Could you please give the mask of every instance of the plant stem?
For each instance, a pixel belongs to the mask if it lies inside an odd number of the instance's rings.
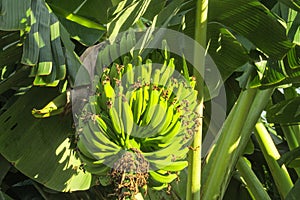
[[[202,199],[211,200],[220,198],[221,200],[226,188],[224,185],[227,186],[226,180],[230,175],[231,172],[230,167],[232,164],[232,159],[234,151],[235,151],[240,140],[240,133],[251,107],[254,98],[256,94],[257,89],[249,89],[242,92],[239,97],[237,101],[223,125],[221,132],[217,141],[212,150],[209,154],[206,160],[206,163],[203,169],[202,178],[203,187],[202,188]]]
[[[288,144],[290,150],[292,150],[298,147],[299,147],[300,141],[300,126],[298,125],[286,125],[282,124],[280,125],[285,137]],[[295,88],[294,87],[291,87],[284,89],[284,95],[286,100],[289,99],[294,98],[298,96],[298,94]],[[299,177],[300,175],[300,168],[298,167],[296,168],[294,168]]]
[[[245,157],[241,157],[238,161],[236,167],[244,180],[246,184],[246,186],[250,194],[252,195],[253,199],[257,199],[257,200],[261,199],[266,200],[271,200],[271,199],[268,194],[263,187],[263,186],[247,162],[247,160]]]
[[[201,154],[202,132],[202,126],[203,122],[202,118],[203,114],[204,90],[204,77],[205,56],[206,42],[207,22],[208,4],[208,0],[197,0],[196,4],[195,36],[195,40],[202,46],[204,50],[200,52],[195,51],[196,47],[194,50],[194,58],[195,64],[193,74],[197,79],[197,83],[196,88],[198,92],[198,97],[199,103],[195,111],[199,114],[199,119],[196,119],[201,123],[194,135],[194,139],[192,145],[192,149],[189,153],[189,163],[188,172],[187,189],[186,200],[200,200],[201,176]],[[200,73],[202,77],[196,75]],[[202,71],[197,71],[196,69],[200,70]]]
[[[254,126],[256,123],[262,111],[268,102],[271,95],[272,95],[273,89],[262,90],[254,89],[249,89],[241,93],[235,105],[221,128],[218,140],[210,152],[206,160],[206,164],[204,166],[202,174],[202,187],[201,192],[202,199],[208,200],[222,198],[229,182],[233,170],[238,160],[243,153],[248,142]]]
[[[270,135],[262,122],[259,121],[255,126],[255,135],[258,141],[260,147],[268,165],[270,169],[271,173],[273,177],[278,190],[283,200],[286,196],[290,190],[293,186],[293,183],[291,179],[285,166],[280,167],[277,161],[280,157],[280,155]]]

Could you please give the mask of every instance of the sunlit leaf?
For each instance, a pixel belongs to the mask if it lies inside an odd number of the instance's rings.
[[[299,57],[300,53],[300,46],[296,46],[289,51],[284,59],[279,61],[278,60],[270,59],[266,61],[257,62],[256,64],[258,68],[258,70],[261,75],[262,76],[256,76],[254,80],[251,82],[251,86],[254,87],[272,87],[287,84],[295,83],[299,83],[300,81],[300,61]]]
[[[276,58],[282,58],[293,45],[287,38],[285,29],[283,25],[276,19],[272,13],[257,0],[227,0],[223,1],[219,0],[211,0],[209,6],[214,9],[209,9],[209,16],[208,21],[220,23],[237,33],[244,36],[265,53],[271,57]]]
[[[133,2],[124,9],[118,13],[114,19],[108,23],[108,33],[112,39],[113,38],[116,37],[118,33],[126,30],[127,29],[137,21],[145,12],[150,4],[151,0],[143,0],[139,1],[135,1]]]
[[[0,126],[2,127],[0,137],[0,153],[8,160],[16,166],[20,171],[34,180],[41,183],[46,186],[55,190],[62,191],[71,191],[88,189],[91,185],[91,174],[83,172],[80,168],[80,162],[74,153],[69,148],[70,143],[68,137],[73,132],[72,127],[72,117],[69,115],[61,115],[45,119],[37,119],[32,116],[31,111],[34,108],[41,108],[51,99],[57,95],[57,89],[47,88],[33,88],[28,92],[22,96],[5,112],[0,117]]]
[[[223,79],[225,80],[238,68],[244,64],[249,60],[248,54],[246,50],[238,40],[225,28],[221,24],[212,23],[208,25],[208,29],[209,51],[209,55],[211,56],[218,67]]]

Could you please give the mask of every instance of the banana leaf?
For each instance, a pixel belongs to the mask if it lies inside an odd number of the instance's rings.
[[[80,168],[81,163],[74,152],[70,148],[70,142],[69,138],[73,133],[72,125],[73,121],[70,114],[60,115],[45,119],[35,119],[31,113],[33,108],[42,108],[49,100],[54,98],[58,93],[56,88],[38,88],[34,87],[17,99],[0,117],[0,127],[2,127],[0,135],[0,153],[19,170],[27,176],[49,188],[59,191],[66,191],[85,190],[92,186],[92,181],[91,175]]]
[[[251,83],[251,87],[255,88],[256,87],[266,88],[283,85],[286,84],[291,84],[291,83],[295,84],[300,82],[300,61],[299,57],[300,53],[300,46],[297,45],[289,51],[283,60],[279,60],[269,59],[266,61],[261,61],[256,63],[257,69],[258,67],[258,72],[261,76],[256,76],[254,80]]]
[[[1,0],[0,3],[0,30],[11,31],[17,30],[24,29],[27,27],[30,22],[30,19],[28,14],[30,10],[30,5],[31,1],[29,0],[22,0],[24,1],[16,0]]]
[[[300,97],[296,97],[294,98],[282,101],[272,106],[267,109],[267,118],[268,122],[273,123],[287,124],[288,123],[299,123],[300,125]]]
[[[300,195],[300,180],[299,177],[294,186],[287,195],[285,199],[286,200],[298,200],[298,199]]]
[[[126,30],[132,25],[137,22],[137,21],[145,12],[148,8],[150,4],[151,0],[142,0],[140,1],[135,1],[133,2],[118,13],[116,15],[107,25],[108,29],[108,34],[109,34],[111,38],[115,38],[118,34],[119,33]]]
[[[96,5],[100,5],[100,2],[97,0],[92,1],[75,1],[70,5],[69,1],[48,1],[48,4],[56,15],[57,15],[59,19],[61,24],[65,27],[70,34],[72,38],[80,42],[85,45],[92,45],[98,41],[103,35],[106,31],[106,27],[103,24],[107,22],[106,15],[107,9],[112,6],[110,1],[101,2],[101,7]]]
[[[282,155],[278,161],[278,163],[281,167],[284,163],[287,166],[293,168],[291,167],[298,168],[300,165],[300,148],[298,147]]]
[[[32,66],[30,77],[35,77],[33,84],[36,85],[57,86],[60,80],[65,79],[67,70],[66,64],[73,64],[68,69],[71,80],[74,80],[77,72],[81,64],[78,57],[74,54],[74,46],[70,40],[70,35],[64,28],[48,6],[43,0],[31,1],[25,1],[17,0],[9,1],[3,0],[1,3],[1,10],[4,14],[0,16],[1,24],[0,29],[5,30],[20,30],[21,36],[17,37],[16,31],[11,34],[5,33],[1,34],[1,46],[2,48],[0,53],[1,67],[18,63],[23,63],[21,64]],[[26,12],[23,10],[26,6]],[[11,24],[9,28],[7,24]],[[20,54],[22,54],[21,60],[20,58]]]
[[[294,9],[294,10],[299,12],[300,10],[300,1],[298,0],[277,0],[280,2],[293,9]]]
[[[215,22],[220,23],[232,30],[234,33],[242,35],[269,56],[273,58],[279,59],[284,57],[288,50],[290,50],[294,45],[289,41],[287,37],[285,28],[272,13],[257,0],[228,0],[224,1],[216,0],[211,0],[209,5],[211,9],[210,8],[208,19],[209,22]]]

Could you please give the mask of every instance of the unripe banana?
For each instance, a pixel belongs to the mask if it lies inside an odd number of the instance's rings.
[[[160,85],[161,85],[165,86],[167,82],[170,78],[172,75],[175,69],[174,60],[174,58],[173,58],[171,59],[170,59],[169,63],[165,70],[162,74],[160,78]]]
[[[188,162],[186,161],[174,161],[176,162],[171,162],[173,163],[169,165],[162,168],[162,170],[174,172],[183,170],[185,168],[188,166]]]
[[[177,178],[178,178],[178,175],[176,174],[171,174],[173,173],[168,174],[164,174],[164,175],[159,173],[155,171],[150,171],[149,173],[152,179],[158,182],[165,183],[170,183]]]
[[[184,81],[178,77],[174,78],[175,61],[165,49],[164,64],[160,69],[153,68],[152,61],[148,59],[144,65],[141,57],[134,51],[133,58],[122,56],[123,64],[114,63],[104,70],[98,81],[95,96],[90,97],[79,120],[80,131],[78,145],[80,159],[85,163],[85,169],[93,174],[102,176],[109,172],[109,168],[114,167],[111,173],[118,173],[126,178],[130,171],[130,176],[134,176],[136,172],[131,169],[136,169],[139,162],[147,166],[144,170],[144,175],[149,174],[148,184],[153,188],[159,190],[168,187],[171,182],[178,178],[178,172],[187,167],[186,157],[191,140],[192,133],[195,129],[196,125],[195,119],[197,116],[194,111],[196,104],[197,93],[194,89],[195,79],[188,77],[187,66],[184,66],[185,76]],[[119,46],[122,53],[134,46],[134,37],[124,34]],[[101,51],[99,55],[103,56],[109,54],[107,58],[101,61],[103,65],[118,52],[117,45],[112,45],[108,51]],[[126,180],[120,176],[118,180]]]
[[[122,98],[122,117],[124,128],[125,133],[127,140],[128,141],[132,131],[134,122],[133,115],[133,114],[129,105],[126,99],[127,98]]]

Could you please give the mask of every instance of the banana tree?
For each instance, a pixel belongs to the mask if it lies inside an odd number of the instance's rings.
[[[1,57],[2,81],[0,87],[1,95],[9,99],[2,108],[1,121],[2,132],[0,136],[1,154],[23,173],[48,187],[60,191],[86,190],[100,181],[96,176],[92,176],[93,164],[86,165],[86,172],[81,166],[81,161],[85,159],[86,163],[94,162],[90,150],[85,155],[83,141],[90,142],[90,138],[80,139],[78,145],[79,151],[73,151],[72,146],[77,139],[72,126],[72,115],[68,113],[69,97],[70,91],[65,88],[75,87],[77,72],[83,77],[79,83],[84,86],[89,85],[89,70],[82,69],[79,57],[86,47],[109,38],[111,46],[101,51],[102,46],[97,46],[94,58],[88,56],[85,61],[104,66],[111,53],[109,49],[120,48],[122,41],[115,40],[117,35],[131,27],[144,30],[148,27],[169,28],[186,34],[198,41],[207,51],[215,62],[222,77],[219,81],[224,82],[227,88],[227,96],[239,98],[228,98],[227,111],[228,115],[226,121],[212,130],[210,124],[215,123],[209,110],[204,111],[203,137],[205,141],[206,126],[210,128],[206,135],[218,134],[215,144],[205,158],[201,180],[202,184],[201,195],[203,199],[222,199],[237,164],[238,171],[244,178],[250,194],[259,199],[268,196],[262,186],[254,187],[253,182],[259,184],[253,172],[251,177],[244,173],[249,167],[246,160],[241,158],[249,141],[254,125],[257,131],[256,137],[260,139],[261,133],[266,133],[261,123],[255,125],[260,115],[265,108],[275,88],[284,84],[297,84],[299,76],[299,62],[296,57],[299,53],[299,41],[298,34],[299,19],[298,14],[299,6],[297,2],[285,0],[262,3],[256,0],[238,1],[224,1],[212,0],[202,4],[208,10],[207,27],[207,37],[205,41],[206,30],[198,28],[199,17],[201,0],[196,10],[195,1],[174,0],[170,1],[106,1],[104,5],[99,1],[77,1],[71,5],[66,1],[35,1],[1,0]],[[293,186],[288,174],[279,167],[270,170],[285,174],[274,182],[286,181],[285,187],[277,186],[281,197],[294,196],[287,193]],[[201,85],[201,76],[181,60],[175,69],[184,73],[186,78],[193,75],[197,77],[199,94],[206,90]],[[291,129],[281,125],[291,149],[298,147],[296,126],[292,127],[293,137],[290,136]],[[119,146],[134,148],[145,148],[143,139],[137,143],[122,137]],[[192,178],[189,173],[188,183],[193,180],[188,187],[187,198],[191,198],[189,186],[201,181],[199,175]],[[150,51],[144,51],[143,58],[150,58],[154,61],[160,56]],[[219,88],[215,93],[206,99],[207,108],[218,94]],[[200,167],[200,160],[190,160],[189,166]],[[35,119],[34,116],[43,118],[63,112],[67,114],[58,115],[45,119]],[[278,105],[269,109],[267,113],[278,112]],[[128,66],[124,58],[113,66],[120,64]],[[209,76],[210,69],[208,65],[205,69],[205,76]],[[197,152],[197,145],[190,147],[191,152]],[[59,96],[44,108],[40,109],[56,96]],[[263,141],[259,143],[261,149],[267,146]],[[195,190],[196,198],[200,191],[198,185]],[[168,49],[162,52],[168,60]],[[268,114],[266,119],[274,120],[272,114]],[[234,78],[239,75],[239,88]],[[276,123],[281,123],[280,118],[276,118]],[[99,84],[99,91],[105,85]],[[43,88],[38,86],[49,86],[53,88]],[[101,184],[106,185],[105,181],[100,179]],[[88,102],[95,103],[92,97]],[[15,9],[21,12],[9,12]],[[180,197],[186,199],[183,192]],[[133,59],[132,64],[139,63]],[[101,76],[102,70],[96,72]],[[182,170],[181,179],[185,177]],[[80,125],[85,124],[79,120]],[[132,56],[137,54],[132,51]],[[173,183],[173,188],[178,187]],[[236,102],[234,106],[230,102]]]

